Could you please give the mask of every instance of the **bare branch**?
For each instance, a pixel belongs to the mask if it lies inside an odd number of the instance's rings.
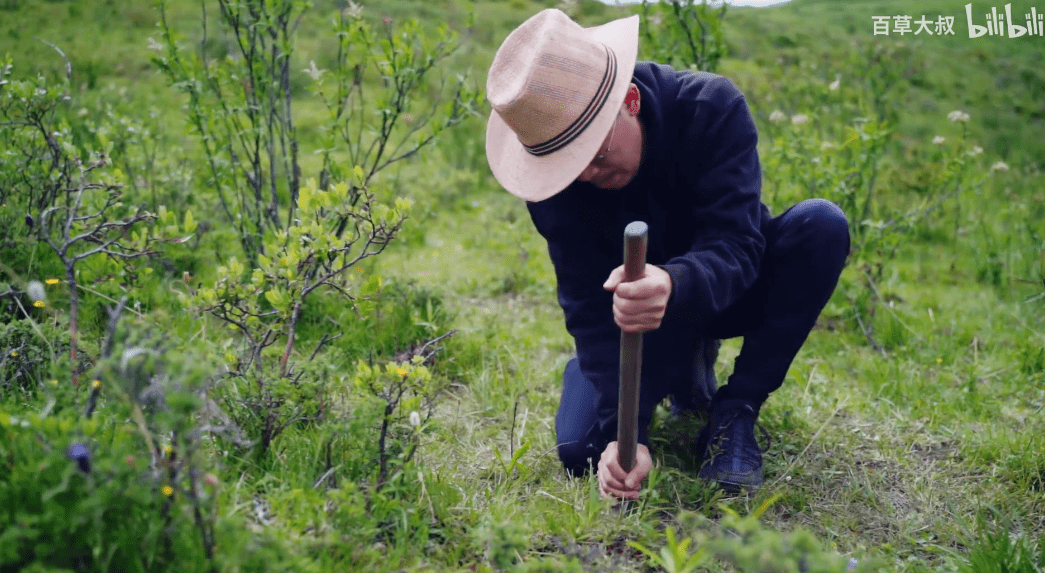
[[[34,36],[33,38],[49,46],[59,53],[66,63],[66,79],[71,81],[72,75],[72,68],[71,63],[69,59],[63,51],[54,44]]]

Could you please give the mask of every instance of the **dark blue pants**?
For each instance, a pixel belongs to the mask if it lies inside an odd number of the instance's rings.
[[[742,346],[727,384],[719,388],[713,400],[740,399],[750,403],[757,411],[772,392],[781,386],[789,368],[835,288],[850,248],[849,228],[844,213],[832,203],[819,198],[801,202],[769,222],[765,230],[766,246],[757,279],[750,289],[733,305],[717,316],[710,317],[694,328],[701,339],[722,339],[743,337]],[[582,473],[596,463],[607,441],[599,435],[596,411],[596,392],[593,384],[583,376],[575,356],[566,364],[561,402],[556,418],[556,427],[559,455],[565,467],[573,473]],[[656,405],[668,395],[686,395],[690,388],[644,388],[640,405],[640,419],[649,420]],[[679,361],[692,362],[693,356],[678,356]]]

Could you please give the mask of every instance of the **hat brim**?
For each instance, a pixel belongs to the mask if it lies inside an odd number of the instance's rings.
[[[594,39],[603,43],[612,49],[617,57],[618,73],[603,108],[585,131],[566,147],[554,153],[543,156],[534,156],[525,149],[515,133],[496,111],[492,111],[488,122],[486,136],[486,154],[491,170],[498,181],[507,191],[527,201],[542,201],[560,192],[572,183],[591,162],[612,126],[630,85],[637,57],[639,17],[635,15],[595,27],[585,29]]]

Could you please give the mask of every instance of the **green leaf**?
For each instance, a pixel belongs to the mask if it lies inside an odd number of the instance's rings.
[[[282,312],[286,311],[288,307],[288,301],[281,291],[277,289],[273,289],[265,292],[265,298],[273,307]]]
[[[188,233],[194,233],[197,228],[197,224],[195,221],[191,210],[186,210],[183,222],[184,231]]]

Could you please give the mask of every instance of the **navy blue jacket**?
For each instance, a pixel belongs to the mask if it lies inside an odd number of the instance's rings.
[[[648,405],[663,398],[674,385],[691,374],[695,328],[701,318],[716,315],[734,303],[754,283],[765,245],[762,229],[771,217],[760,199],[761,178],[756,129],[743,94],[726,78],[708,73],[680,72],[666,66],[641,61],[636,66],[633,79],[641,94],[640,118],[646,136],[643,162],[634,180],[621,190],[606,190],[578,181],[548,200],[526,203],[537,231],[546,239],[557,279],[559,302],[564,311],[567,329],[574,338],[581,371],[600,393],[597,407],[601,432],[606,443],[616,439],[620,331],[612,316],[612,294],[601,287],[612,270],[622,264],[623,229],[637,219],[649,223],[648,263],[660,266],[672,276],[673,291],[660,329],[644,334],[641,400]],[[640,442],[648,445],[647,430],[652,406],[640,409]]]

